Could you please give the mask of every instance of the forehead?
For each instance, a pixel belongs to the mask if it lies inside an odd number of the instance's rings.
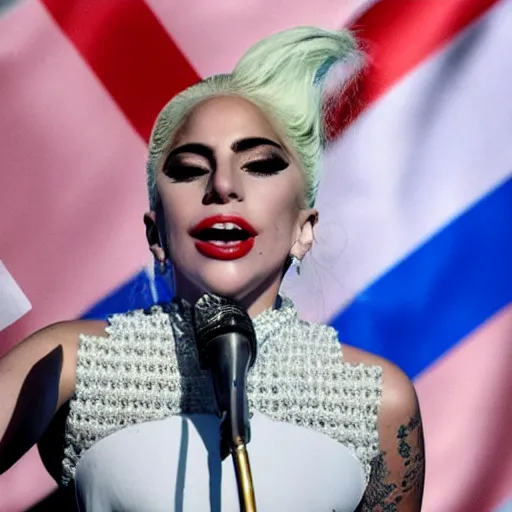
[[[219,144],[225,141],[229,143],[236,139],[260,136],[279,141],[281,138],[274,127],[264,113],[255,105],[249,101],[236,96],[219,96],[204,101],[197,105],[189,115],[177,134],[174,143],[178,144],[186,141],[204,142],[213,145]]]

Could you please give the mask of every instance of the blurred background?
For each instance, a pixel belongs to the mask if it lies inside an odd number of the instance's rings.
[[[400,365],[416,383],[422,409],[427,447],[427,472],[424,512],[503,512],[512,510],[512,214],[512,2],[508,0],[215,0],[0,0],[0,356],[30,333],[50,323],[78,317],[98,318],[168,299],[171,293],[154,278],[142,220],[147,205],[145,182],[146,145],[155,115],[169,98],[201,77],[228,71],[252,43],[276,31],[298,25],[354,29],[367,55],[367,67],[352,88],[354,100],[348,108],[340,106],[335,138],[325,152],[324,175],[317,200],[320,213],[317,241],[299,276],[288,276],[283,285],[305,318],[332,323],[344,342],[384,355]],[[34,449],[0,479],[0,512],[66,510]]]

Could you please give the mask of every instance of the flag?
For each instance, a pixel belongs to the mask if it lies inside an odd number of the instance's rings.
[[[336,136],[325,153],[323,178],[317,200],[320,216],[315,245],[298,276],[289,275],[284,285],[304,317],[334,324],[344,342],[381,354],[399,364],[415,381],[423,412],[427,450],[427,475],[424,509],[428,512],[499,512],[512,497],[512,453],[508,454],[506,434],[512,426],[507,399],[512,389],[507,367],[512,360],[512,273],[507,263],[512,260],[512,145],[508,139],[512,126],[510,35],[512,27],[511,2],[485,0],[409,0],[293,2],[262,0],[237,9],[228,1],[189,0],[186,6],[166,0],[114,0],[100,3],[89,0],[6,1],[0,22],[0,257],[4,274],[23,305],[8,317],[10,326],[0,333],[0,355],[31,332],[51,322],[77,317],[104,318],[107,314],[148,305],[155,301],[141,216],[147,207],[144,168],[148,135],[154,117],[168,98],[200,77],[230,70],[243,51],[256,41],[277,30],[305,24],[336,28],[350,23],[368,55],[368,69],[355,84],[357,102],[339,112]],[[17,512],[52,490],[34,449],[0,480],[0,510]],[[30,495],[26,494],[27,481],[33,484]],[[162,297],[165,291],[160,285],[155,293]]]
[[[351,24],[367,48],[369,68],[354,88],[361,102],[338,114],[339,136],[325,153],[325,174],[317,197],[320,211],[316,243],[300,277],[286,283],[304,313],[333,324],[345,342],[385,356],[403,368],[416,383],[425,426],[427,473],[423,511],[489,512],[512,496],[512,453],[506,440],[512,427],[510,363],[512,359],[512,150],[509,135],[512,129],[512,60],[508,55],[512,40],[512,3],[507,1],[446,0],[442,2],[381,0]]]

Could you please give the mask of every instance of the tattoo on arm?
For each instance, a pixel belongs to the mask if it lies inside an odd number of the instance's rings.
[[[373,512],[375,509],[383,512],[397,512],[395,500],[393,498],[396,493],[397,487],[396,483],[387,483],[386,481],[390,474],[385,461],[386,453],[382,452],[372,461],[371,479],[362,502],[357,512]]]
[[[404,462],[405,471],[401,485],[401,492],[404,494],[418,488],[423,491],[425,464],[423,449],[423,438],[420,415],[418,413],[412,417],[409,423],[400,427],[397,434],[398,444],[398,451]],[[415,430],[418,442],[414,449],[408,442],[409,437]]]
[[[403,462],[404,469],[399,482],[394,479],[386,464],[386,453],[382,452],[372,461],[371,479],[362,502],[356,512],[399,512],[399,505],[407,495],[414,491],[418,493],[420,501],[423,490],[425,464],[423,450],[423,437],[421,429],[421,421],[419,412],[411,418],[407,425],[401,425],[397,432],[397,451]],[[410,445],[412,435],[415,439],[414,445]]]

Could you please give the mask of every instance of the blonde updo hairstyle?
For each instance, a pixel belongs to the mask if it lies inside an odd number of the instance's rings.
[[[304,171],[307,185],[306,196],[308,205],[313,206],[319,181],[320,158],[326,142],[324,121],[326,104],[324,86],[331,70],[340,65],[359,60],[359,54],[355,40],[348,30],[331,31],[313,27],[298,27],[281,32],[266,38],[251,47],[240,60],[230,74],[215,75],[205,79],[181,92],[168,102],[158,116],[151,134],[147,167],[147,185],[151,210],[156,209],[157,197],[155,182],[157,169],[163,164],[162,159],[166,150],[172,143],[172,138],[190,113],[200,102],[218,95],[236,95],[250,101],[262,110],[297,155]]]

